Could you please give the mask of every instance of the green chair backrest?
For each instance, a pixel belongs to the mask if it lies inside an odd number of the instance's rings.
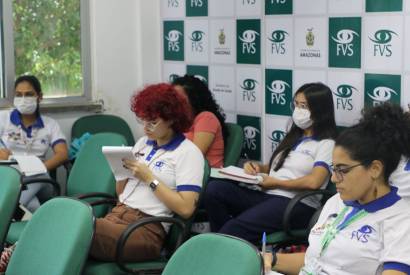
[[[239,125],[232,123],[226,123],[227,128],[229,134],[227,139],[226,142],[224,150],[224,166],[226,167],[232,165],[237,165],[237,163],[240,157],[243,145],[244,136],[242,127]]]
[[[165,275],[193,275],[207,275],[211,274],[226,275],[258,275],[263,274],[263,261],[256,247],[244,240],[234,237],[225,235],[210,233],[205,233],[193,237],[182,245],[173,255],[168,262],[162,274]]]
[[[87,257],[93,235],[94,225],[94,220],[91,207],[84,203],[78,200],[64,197],[59,197],[48,201],[36,211],[24,230],[21,237],[11,258],[5,275],[73,275],[80,274],[84,263]]]
[[[21,189],[21,176],[19,172],[15,169],[7,166],[0,166],[0,176],[1,180],[0,187],[0,249],[2,250],[3,246],[3,242],[7,233],[14,212],[18,203],[20,195]]]
[[[122,135],[114,133],[100,133],[94,135],[85,143],[76,159],[70,172],[67,184],[67,190],[66,195],[69,196],[94,192],[101,192],[110,194],[115,196],[115,180],[108,163],[102,151],[102,146],[121,146],[126,142],[124,137]],[[96,217],[99,217],[106,212],[107,206],[104,205],[94,208]]]
[[[169,255],[173,253],[177,243],[178,237],[180,236],[181,232],[179,227],[175,225],[172,225],[165,241],[164,246],[164,247],[166,251]],[[200,205],[200,201],[201,202],[206,189],[210,174],[210,167],[207,161],[205,159],[204,172],[203,180],[202,184],[202,188],[198,201],[198,205]],[[198,207],[193,214],[189,219],[185,219],[185,220],[179,217],[175,217],[181,219],[185,222],[186,230],[187,231],[183,232],[183,241],[187,238],[190,233],[190,229],[194,220],[196,214],[198,210]]]
[[[81,137],[84,133],[88,132],[92,134],[100,133],[105,132],[110,132],[117,133],[123,135],[126,139],[126,144],[130,146],[134,146],[135,142],[134,137],[130,128],[126,121],[120,117],[114,115],[106,114],[94,114],[96,115],[83,116],[76,120],[73,125],[71,131],[71,139],[77,138]]]

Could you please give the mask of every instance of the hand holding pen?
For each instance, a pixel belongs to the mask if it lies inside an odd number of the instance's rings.
[[[259,165],[252,162],[250,160],[247,154],[245,152],[244,154],[245,158],[248,160],[244,165],[244,172],[251,175],[255,175],[259,173],[260,171]]]

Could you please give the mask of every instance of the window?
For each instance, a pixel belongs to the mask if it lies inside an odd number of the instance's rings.
[[[4,69],[2,75],[6,81],[2,84],[6,93],[2,92],[3,97],[11,99],[13,90],[13,82],[16,76],[24,74],[32,74],[37,76],[42,84],[44,103],[83,102],[87,99],[91,99],[90,78],[89,7],[89,0],[2,0],[3,27],[3,44]],[[5,43],[11,39],[11,43]]]

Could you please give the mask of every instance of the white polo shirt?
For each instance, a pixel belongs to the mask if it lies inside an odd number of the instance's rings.
[[[162,146],[156,146],[156,142],[143,137],[139,139],[133,149],[134,155],[139,156],[139,160],[144,162],[152,171],[154,176],[171,189],[178,192],[183,191],[187,191],[200,192],[202,188],[202,182],[204,171],[204,160],[203,155],[196,145],[187,139],[182,135],[178,135],[167,144]],[[147,214],[154,216],[172,216],[172,211],[168,208],[155,195],[147,183],[142,182],[138,179],[134,178],[130,178],[118,200],[130,207],[140,210]]]
[[[402,157],[398,166],[395,170],[391,175],[389,179],[390,184],[394,186],[398,187],[399,191],[398,192],[401,197],[407,201],[410,202],[410,159],[405,157]]]
[[[410,269],[410,220],[409,205],[397,195],[397,188],[392,186],[392,191],[386,195],[367,204],[361,205],[356,202],[343,202],[338,193],[327,201],[317,223],[312,229],[309,236],[309,246],[305,258],[305,266],[299,274],[363,275],[381,274],[383,270],[391,269],[401,271],[409,275]],[[321,247],[321,239],[324,234],[326,225],[332,224],[336,217],[346,205],[350,207],[344,218],[362,209],[368,211],[367,215],[357,219],[338,232],[320,258]]]
[[[57,122],[50,117],[39,115],[35,123],[27,128],[22,123],[20,114],[16,109],[9,111],[0,111],[0,136],[7,149],[11,150],[13,155],[32,154],[44,159],[48,149],[53,147],[59,143],[66,143],[66,139],[61,130]]]
[[[330,172],[330,166],[332,162],[332,154],[334,146],[334,141],[330,139],[317,140],[312,137],[304,137],[299,141],[289,153],[282,166],[277,172],[273,170],[277,161],[279,160],[280,156],[279,154],[275,159],[270,170],[269,176],[283,180],[290,180],[299,178],[307,175],[311,173],[313,168],[317,166],[321,166],[325,168]],[[295,190],[275,189],[265,191],[269,194],[273,194],[292,198],[303,190]],[[300,201],[311,207],[316,208],[320,206],[320,202],[321,196],[311,196]],[[326,187],[330,177],[330,173],[329,175],[322,184],[321,189],[327,188]]]

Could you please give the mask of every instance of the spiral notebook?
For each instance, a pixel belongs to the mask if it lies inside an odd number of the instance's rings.
[[[221,178],[231,179],[235,181],[256,185],[263,181],[263,177],[261,175],[263,174],[254,175],[250,175],[245,173],[243,169],[235,166],[230,166],[219,169],[213,172],[214,176],[216,171],[217,173],[216,177]]]

